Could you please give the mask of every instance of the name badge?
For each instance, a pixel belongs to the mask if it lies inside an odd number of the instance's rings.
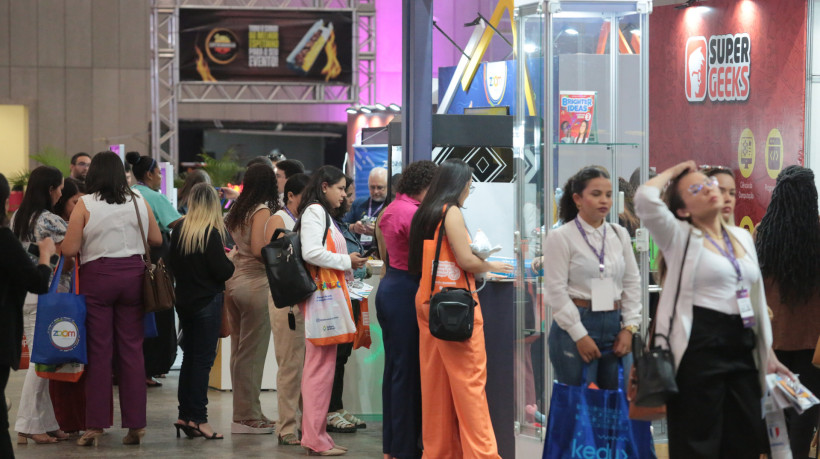
[[[607,278],[592,278],[591,283],[592,311],[611,311],[615,309],[614,303],[615,289],[613,278],[605,277]]]
[[[371,235],[361,235],[360,242],[365,243],[371,243],[373,240],[373,236]]]
[[[748,290],[742,289],[737,291],[737,300],[742,321],[745,328],[752,328],[756,324],[754,312],[749,296]]]

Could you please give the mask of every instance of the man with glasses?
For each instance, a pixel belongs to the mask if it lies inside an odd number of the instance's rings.
[[[73,155],[70,161],[70,176],[75,179],[84,182],[91,162],[91,157],[88,153],[80,152]]]
[[[369,197],[363,197],[354,201],[349,212],[344,216],[344,222],[350,224],[350,230],[359,236],[362,246],[367,250],[373,243],[373,237],[375,225],[375,221],[379,213],[383,208],[386,200],[387,192],[387,170],[382,167],[375,167],[370,172],[368,180],[369,193]]]

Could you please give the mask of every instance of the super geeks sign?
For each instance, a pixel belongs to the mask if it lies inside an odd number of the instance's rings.
[[[750,91],[751,40],[749,34],[745,33],[730,35],[714,35],[709,37],[708,44],[704,36],[690,36],[686,42],[685,63],[685,87],[686,97],[689,102],[702,102],[708,94],[710,101],[744,101],[748,99]]]

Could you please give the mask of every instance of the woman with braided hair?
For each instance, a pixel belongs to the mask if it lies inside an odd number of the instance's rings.
[[[820,330],[820,285],[817,281],[820,276],[820,220],[818,216],[818,195],[812,170],[799,166],[789,166],[782,171],[777,178],[770,205],[756,230],[756,245],[768,303],[773,312],[772,328],[773,334],[773,348],[779,360],[794,373],[800,375],[801,382],[814,393],[820,393],[820,370],[812,366],[811,361]],[[809,447],[814,427],[818,425],[820,407],[816,406],[800,415],[789,409],[786,414],[792,452],[795,458],[808,458]]]

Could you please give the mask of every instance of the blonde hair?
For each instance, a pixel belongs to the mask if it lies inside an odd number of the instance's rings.
[[[199,183],[192,188],[188,197],[189,210],[184,219],[179,239],[180,252],[183,256],[199,252],[205,252],[209,235],[212,228],[218,231],[224,242],[226,238],[226,231],[222,216],[220,201],[214,188],[209,183]]]

